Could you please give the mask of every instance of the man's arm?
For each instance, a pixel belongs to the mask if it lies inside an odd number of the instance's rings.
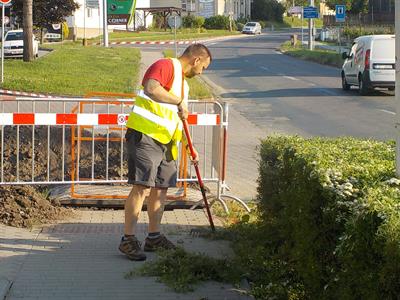
[[[158,81],[154,79],[149,79],[145,82],[144,86],[144,90],[145,94],[153,100],[159,102],[178,105],[181,101],[182,99],[176,96],[164,89]]]
[[[154,79],[148,79],[144,85],[144,93],[153,100],[158,102],[178,105],[178,114],[181,119],[187,119],[188,115],[188,109],[186,103],[184,103],[182,99],[176,96],[164,89],[158,81]]]

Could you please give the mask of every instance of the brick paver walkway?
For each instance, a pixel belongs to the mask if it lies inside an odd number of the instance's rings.
[[[119,253],[117,249],[123,228],[123,210],[93,211],[77,211],[75,218],[60,223],[32,230],[20,229],[0,225],[0,278],[6,278],[14,283],[5,299],[147,299],[249,299],[228,285],[212,282],[198,286],[194,292],[186,294],[175,293],[163,284],[156,282],[156,278],[139,277],[132,279],[123,279],[126,273],[140,266],[143,262],[132,262]],[[212,241],[197,237],[193,237],[188,234],[193,226],[201,225],[208,226],[208,221],[203,211],[176,210],[165,212],[163,220],[163,230],[174,242],[178,242],[188,251],[195,251],[218,257],[223,257],[230,255],[231,251],[226,241]],[[143,240],[146,233],[147,214],[142,212],[138,229],[138,237]],[[156,254],[150,253],[147,259],[155,259]],[[217,225],[221,225],[217,219]]]

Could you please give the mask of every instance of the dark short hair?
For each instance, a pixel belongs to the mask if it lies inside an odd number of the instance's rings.
[[[197,56],[209,57],[211,62],[212,60],[212,56],[210,50],[204,45],[199,43],[195,43],[187,47],[183,53],[182,56],[190,57]]]

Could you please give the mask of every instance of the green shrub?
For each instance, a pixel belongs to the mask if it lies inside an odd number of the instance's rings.
[[[184,16],[182,19],[182,24],[184,28],[201,28],[204,24],[205,21],[204,17],[192,15],[187,15],[189,16]]]
[[[216,16],[210,17],[205,19],[204,26],[207,29],[223,29],[228,30],[229,28],[229,18],[228,16],[218,15]]]
[[[238,23],[237,21],[236,26],[236,27],[238,31],[242,31],[244,26],[244,24],[242,23]]]
[[[395,179],[395,157],[394,144],[349,138],[329,139],[316,138],[307,140],[297,137],[270,137],[263,141],[260,150],[260,173],[258,189],[261,213],[265,228],[265,234],[276,254],[276,259],[285,262],[288,270],[292,270],[302,283],[307,297],[314,299],[393,299],[400,294],[400,217],[399,191],[400,180]]]

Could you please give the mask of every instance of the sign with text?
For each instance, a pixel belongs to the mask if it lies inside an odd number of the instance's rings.
[[[130,21],[135,10],[136,2],[135,0],[107,0],[107,17],[108,25],[126,25]]]
[[[318,18],[319,16],[318,12],[316,7],[308,6],[303,8],[303,18],[306,19]]]

